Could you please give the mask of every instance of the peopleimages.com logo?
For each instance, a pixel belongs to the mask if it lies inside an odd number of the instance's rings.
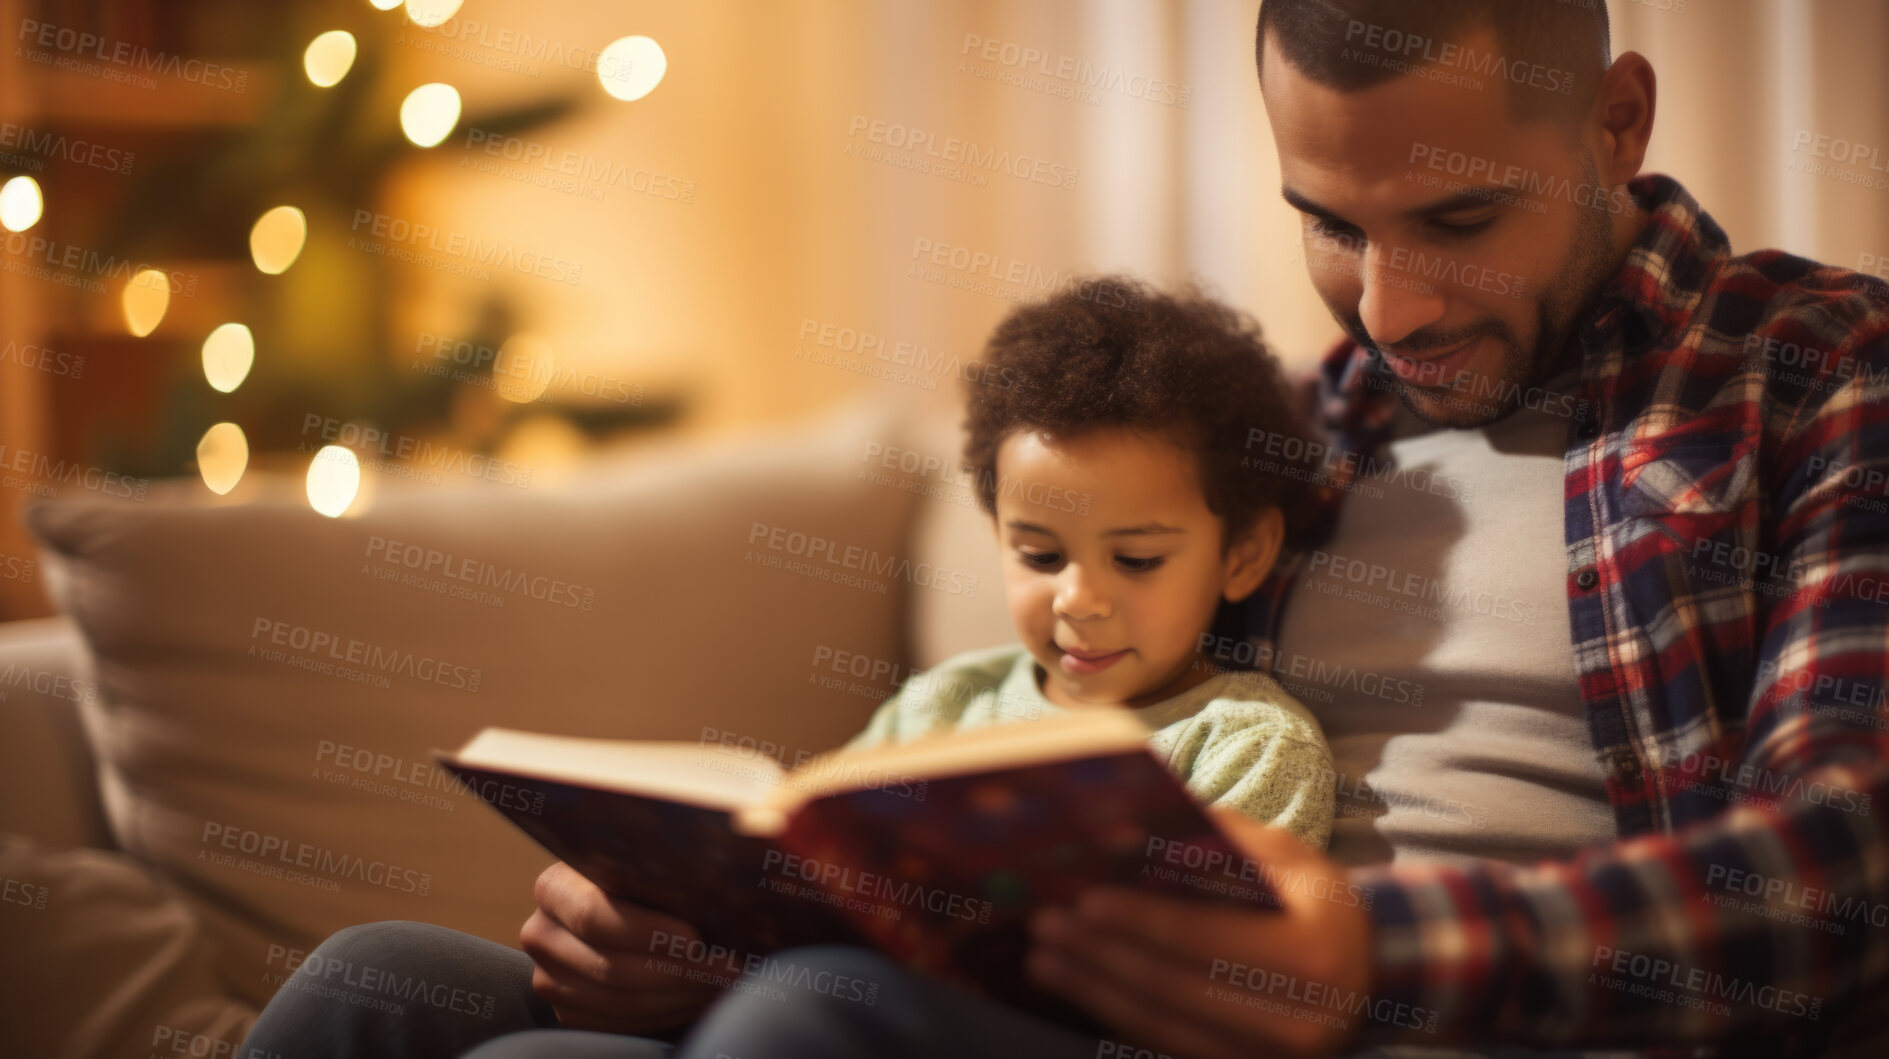
[[[373,676],[400,676],[453,689],[478,692],[483,669],[448,662],[408,650],[387,647],[340,634],[259,615],[252,626],[251,653],[271,661],[289,661],[283,649],[299,652],[293,657],[304,669],[313,666],[332,668],[339,664]]]

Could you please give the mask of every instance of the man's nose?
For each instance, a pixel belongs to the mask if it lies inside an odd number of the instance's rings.
[[[1392,262],[1400,259],[1393,249],[1372,244],[1361,258],[1361,295],[1358,309],[1359,317],[1372,341],[1381,348],[1394,346],[1416,331],[1441,321],[1446,311],[1446,302],[1438,286],[1407,270],[1392,267]]]

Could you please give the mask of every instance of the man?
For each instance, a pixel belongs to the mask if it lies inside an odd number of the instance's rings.
[[[1261,88],[1280,153],[1283,194],[1306,217],[1305,259],[1319,293],[1351,338],[1325,360],[1321,407],[1333,444],[1303,470],[1325,485],[1332,535],[1275,575],[1237,632],[1204,645],[1217,659],[1269,669],[1320,716],[1338,761],[1341,819],[1328,857],[1261,828],[1237,832],[1282,895],[1283,914],[1256,914],[1099,890],[1037,921],[1031,972],[1117,1032],[1098,1043],[919,981],[860,952],[809,950],[795,959],[885,984],[877,1006],[731,992],[698,1023],[679,1055],[1319,1055],[1375,1044],[1751,1048],[1763,1055],[1843,1043],[1872,1029],[1889,975],[1889,848],[1876,807],[1889,792],[1889,592],[1889,287],[1774,251],[1732,258],[1721,232],[1674,181],[1639,176],[1655,120],[1655,76],[1638,54],[1611,59],[1605,8],[1587,0],[1264,0],[1257,41]],[[687,925],[616,903],[561,865],[540,879],[539,910],[522,934],[538,1003],[527,1017],[620,1035],[687,1024],[710,996],[648,963],[652,931],[688,937]],[[525,1038],[483,1054],[635,1054],[603,1038]],[[250,1048],[314,1021],[271,1004]],[[367,945],[377,966],[391,958],[384,939],[333,938],[330,959]],[[1255,464],[1300,457],[1253,437]]]
[[[1238,928],[1230,916],[1120,897],[1063,945],[1064,989],[1131,1035],[1204,1055],[1244,1055],[1241,1042],[1277,1041],[1315,1051],[1365,1041],[1652,1045],[1817,1042],[1855,1007],[1882,999],[1889,951],[1884,825],[1872,808],[1886,793],[1889,584],[1889,290],[1867,278],[1772,251],[1732,258],[1719,230],[1674,181],[1638,176],[1653,129],[1656,79],[1638,54],[1609,63],[1606,14],[1600,3],[1265,0],[1257,48],[1262,90],[1279,151],[1284,196],[1304,215],[1312,281],[1351,339],[1325,361],[1325,410],[1342,458],[1324,460],[1343,502],[1334,534],[1251,618],[1252,654],[1278,673],[1337,673],[1330,707],[1301,692],[1329,733],[1343,782],[1385,811],[1338,828],[1334,858],[1395,863],[1350,876],[1373,894],[1369,917],[1334,902],[1304,902],[1279,924]],[[1362,1019],[1341,1029],[1218,1000],[1182,968],[1264,968],[1263,998],[1284,999],[1295,980],[1369,992]],[[1416,707],[1345,678],[1358,670],[1431,693]],[[1353,473],[1391,450],[1374,493]],[[1814,368],[1778,355],[1786,347],[1820,351]]]

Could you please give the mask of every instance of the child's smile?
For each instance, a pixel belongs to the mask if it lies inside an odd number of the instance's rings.
[[[1166,436],[1112,426],[1065,439],[1027,430],[1008,435],[997,450],[996,522],[1003,551],[1006,596],[1014,625],[1043,672],[1043,693],[1062,706],[1147,705],[1170,697],[1212,675],[1209,668],[1195,666],[1199,635],[1209,627],[1220,600],[1241,598],[1258,585],[1275,555],[1281,526],[1276,514],[1262,519],[1239,547],[1224,549],[1222,523],[1204,500],[1194,456]]]

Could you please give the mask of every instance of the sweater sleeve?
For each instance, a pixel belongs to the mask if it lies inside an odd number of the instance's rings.
[[[1272,702],[1234,701],[1218,699],[1187,724],[1170,751],[1169,763],[1193,794],[1210,806],[1231,808],[1251,818],[1290,831],[1318,850],[1327,848],[1333,825],[1336,775],[1329,749],[1317,724],[1299,710]]]

